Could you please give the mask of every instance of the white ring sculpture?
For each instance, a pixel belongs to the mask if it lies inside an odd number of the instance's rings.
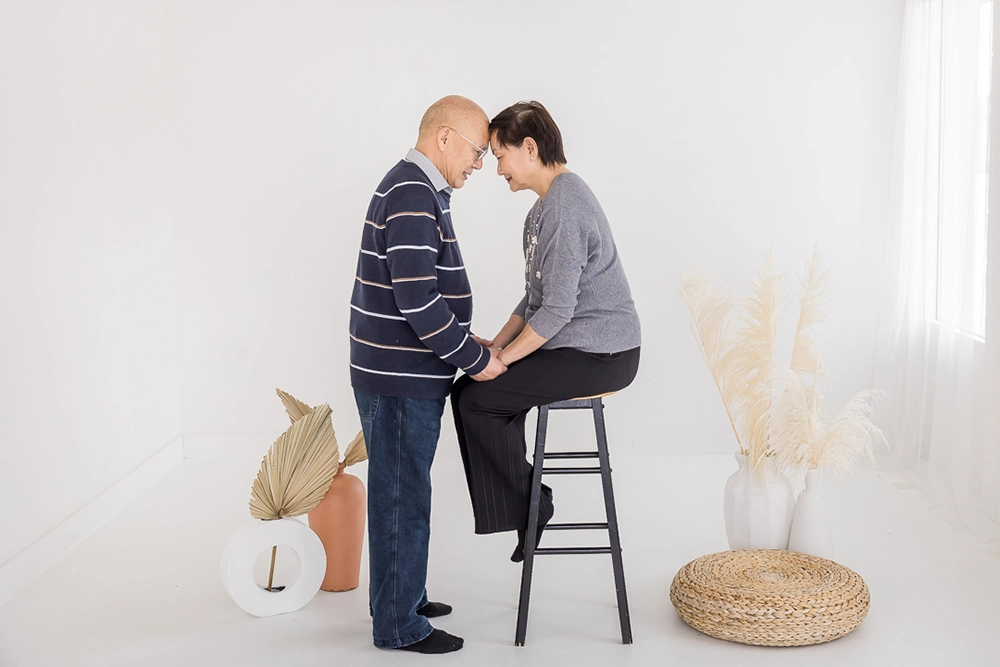
[[[296,611],[305,606],[318,592],[326,570],[326,553],[321,541],[314,531],[298,520],[292,518],[267,521],[251,519],[232,536],[224,549],[221,559],[221,573],[224,586],[228,594],[239,607],[254,616],[263,617]],[[301,573],[297,581],[280,591],[267,591],[255,582],[253,571],[255,561],[264,550],[270,551],[274,545],[285,545],[297,552],[301,561]]]

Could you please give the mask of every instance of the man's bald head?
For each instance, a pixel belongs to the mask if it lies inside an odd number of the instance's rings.
[[[475,103],[464,97],[452,95],[442,98],[428,108],[421,121],[418,139],[415,148],[434,164],[452,188],[460,188],[471,174],[482,167],[482,159],[489,141],[489,120],[484,111]]]
[[[489,119],[481,107],[471,100],[462,96],[450,95],[439,100],[430,106],[421,119],[419,130],[419,139],[425,139],[432,136],[443,126],[450,126],[462,131],[478,129],[484,121],[488,127]]]

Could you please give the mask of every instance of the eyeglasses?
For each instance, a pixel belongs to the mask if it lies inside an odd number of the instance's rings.
[[[449,126],[443,126],[457,134],[471,145],[477,150],[477,156],[475,161],[478,162],[484,158],[488,152],[488,147],[484,148],[481,147],[477,144],[469,139],[453,128]]]

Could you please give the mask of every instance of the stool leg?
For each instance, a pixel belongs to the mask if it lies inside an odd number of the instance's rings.
[[[616,589],[622,639],[623,644],[632,644],[632,635],[625,583],[616,510],[613,492],[602,399],[594,398],[592,404],[604,495]]]
[[[524,646],[525,641],[531,583],[536,544],[536,537],[541,495],[542,472],[544,464],[544,450],[549,410],[548,406],[539,406],[538,411],[538,418],[536,430],[536,442],[533,463],[533,473],[531,486],[529,511],[525,537],[524,559],[522,567],[522,572],[515,642],[515,646]]]

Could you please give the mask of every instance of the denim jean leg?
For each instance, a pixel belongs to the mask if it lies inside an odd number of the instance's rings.
[[[376,395],[354,390],[369,455],[368,488],[370,583],[369,588],[374,644],[381,648],[396,648],[417,642],[429,635],[433,628],[427,620],[415,611],[426,602],[427,557],[429,544],[431,491],[430,472],[439,435],[445,399],[418,399]]]

